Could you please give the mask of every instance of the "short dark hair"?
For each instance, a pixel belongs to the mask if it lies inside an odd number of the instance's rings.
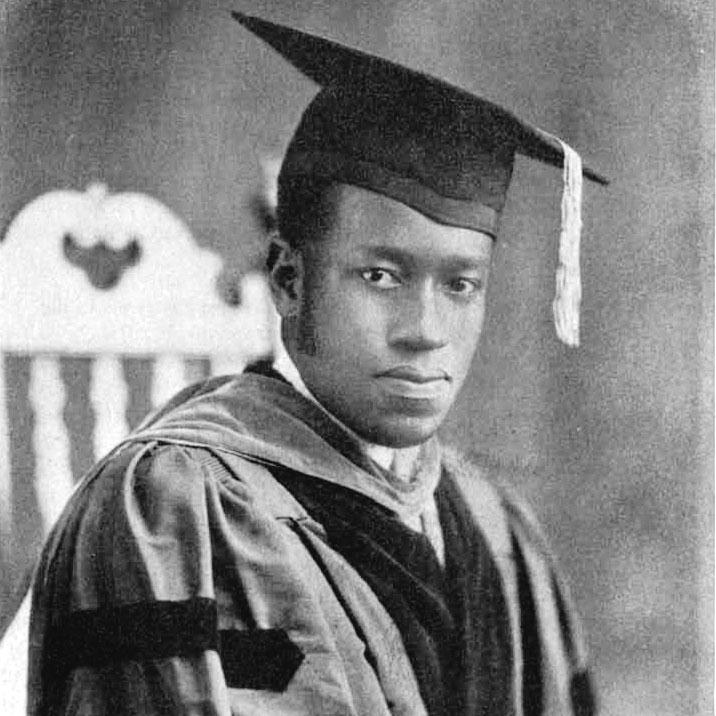
[[[278,183],[278,199],[276,213],[276,224],[280,237],[295,249],[300,249],[309,243],[320,240],[330,223],[332,212],[332,203],[329,199],[329,191],[334,184],[331,180],[313,175],[296,175],[288,176],[280,175]],[[273,243],[269,250],[266,265],[270,272],[278,256],[277,248]]]

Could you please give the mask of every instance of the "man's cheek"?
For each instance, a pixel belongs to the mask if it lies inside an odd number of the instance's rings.
[[[306,302],[303,307],[301,315],[299,319],[297,335],[298,346],[298,350],[305,355],[315,356],[319,349],[318,334],[320,323],[320,315],[310,303]]]

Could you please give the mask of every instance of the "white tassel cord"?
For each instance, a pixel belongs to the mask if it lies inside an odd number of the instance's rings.
[[[580,258],[580,240],[582,225],[581,209],[582,203],[582,162],[578,153],[562,141],[558,140],[564,152],[563,181],[563,190],[561,206],[561,226],[556,274],[556,289],[553,304],[553,312],[556,331],[560,340],[568,346],[575,347],[579,345],[579,328],[581,293]]]

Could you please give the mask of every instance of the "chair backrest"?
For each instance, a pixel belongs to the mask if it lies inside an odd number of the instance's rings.
[[[44,525],[49,526],[60,511],[73,481],[66,413],[69,398],[62,374],[62,358],[86,358],[89,362],[89,401],[95,424],[91,441],[95,460],[128,432],[128,406],[132,395],[132,367],[149,361],[149,396],[140,396],[146,408],[157,406],[179,388],[205,373],[240,372],[249,361],[272,355],[275,323],[264,279],[258,274],[245,275],[240,286],[241,304],[233,306],[221,298],[216,284],[222,263],[216,254],[197,245],[185,224],[160,202],[140,193],[109,194],[103,185],[92,185],[86,192],[52,191],[32,201],[14,218],[0,247],[0,350],[5,356],[29,358],[29,397],[34,417],[35,486]],[[7,370],[0,370],[0,531],[12,527],[12,481],[10,473]]]
[[[205,375],[240,372],[248,362],[273,355],[277,323],[264,278],[258,273],[245,275],[238,286],[238,306],[223,299],[217,287],[222,264],[218,255],[196,244],[185,224],[161,202],[140,193],[109,193],[103,185],[92,185],[85,191],[53,191],[36,198],[13,219],[0,246],[0,568],[4,585],[0,592],[0,637],[9,620],[7,612],[13,584],[31,569],[42,540],[61,511],[79,474],[121,439],[143,415],[186,384]]]

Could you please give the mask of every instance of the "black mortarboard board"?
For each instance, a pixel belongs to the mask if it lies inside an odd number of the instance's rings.
[[[320,37],[236,12],[232,13],[239,22],[270,45],[321,88],[304,113],[283,159],[280,182],[297,175],[314,175],[367,188],[393,198],[442,223],[482,231],[496,238],[500,214],[503,209],[516,152],[565,169],[557,295],[554,308],[558,334],[568,345],[578,344],[579,268],[579,242],[582,176],[605,185],[605,178],[583,165],[578,155],[561,140],[525,122],[499,106],[434,77]]]

